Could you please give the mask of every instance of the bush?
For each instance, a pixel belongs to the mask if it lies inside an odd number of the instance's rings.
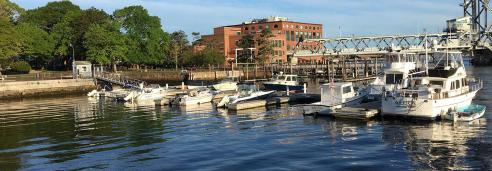
[[[20,74],[26,74],[30,72],[31,68],[31,67],[28,62],[22,61],[16,61],[18,62],[14,62],[10,64],[11,72],[12,72]]]

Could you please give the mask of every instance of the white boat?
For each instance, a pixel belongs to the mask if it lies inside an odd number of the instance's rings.
[[[217,84],[213,85],[213,87],[215,90],[222,91],[233,91],[238,89],[237,83],[237,77],[228,77]]]
[[[454,111],[448,112],[447,114],[443,115],[443,118],[449,120],[456,122],[458,121],[465,122],[469,122],[480,118],[484,115],[486,108],[487,107],[483,105],[471,104],[471,105],[460,108]]]
[[[295,91],[304,90],[304,85],[301,85],[299,81],[298,80],[298,76],[296,75],[286,74],[280,73],[279,75],[275,75],[272,79],[271,81],[262,82],[266,90],[270,90],[285,91],[289,90],[290,91]]]
[[[360,104],[367,95],[367,92],[363,89],[355,90],[353,84],[350,82],[340,82],[338,83],[329,83],[321,85],[321,101],[311,104],[301,105],[302,111],[305,114],[311,114],[315,113],[324,114],[330,114],[333,110],[341,108],[347,106],[352,106]]]
[[[482,89],[482,82],[468,78],[463,64],[463,60],[460,52],[454,52],[450,53],[434,53],[433,69],[428,69],[428,74],[423,77],[410,78],[407,85],[399,85],[406,88],[399,88],[392,91],[387,91],[383,93],[382,102],[382,116],[389,115],[408,117],[413,117],[429,119],[434,119],[445,114],[450,111],[470,105],[478,90]]]
[[[419,56],[413,53],[407,53],[403,54],[398,54],[395,56],[389,56],[388,61],[388,67],[384,69],[383,73],[385,74],[381,77],[377,77],[373,82],[369,84],[368,89],[368,97],[372,99],[379,99],[384,91],[392,91],[398,87],[396,86],[402,85],[404,86],[408,85],[409,78],[426,73],[422,67],[424,65],[420,62],[422,61]],[[407,88],[405,87],[399,87],[397,88]],[[416,66],[419,65],[420,67]]]
[[[135,101],[139,102],[146,101],[154,101],[163,99],[167,94],[167,90],[164,89],[157,84],[152,84],[149,86],[144,88],[136,89],[130,92],[124,99],[126,101]]]
[[[171,101],[172,104],[175,105],[182,105],[182,106],[198,104],[207,103],[212,101],[215,95],[216,94],[209,89],[205,88],[200,88],[191,91],[186,94],[182,94],[177,96],[173,99]]]
[[[255,85],[250,86],[246,85],[242,85],[236,94],[231,96],[225,95],[217,105],[217,107],[226,107],[231,104],[235,104],[241,102],[252,100],[262,99],[275,92],[276,91],[262,91],[257,89]]]

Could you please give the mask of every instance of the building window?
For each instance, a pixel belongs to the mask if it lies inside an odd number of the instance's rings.
[[[290,39],[290,32],[289,31],[285,31],[286,39],[287,40],[289,41]]]
[[[242,32],[238,31],[237,30],[236,35],[241,35],[241,33]]]
[[[251,30],[255,30],[255,26],[253,26],[252,25]]]
[[[263,26],[261,25],[259,26],[258,27],[259,30],[263,29]]]
[[[296,25],[296,29],[299,29],[299,25]]]
[[[295,41],[295,36],[294,31],[291,31],[291,39],[289,40],[294,41]]]
[[[245,30],[249,30],[249,28],[247,27],[245,27]]]
[[[274,28],[278,28],[278,25],[276,24],[275,23]]]
[[[293,29],[295,27],[292,25],[290,25],[290,28]]]

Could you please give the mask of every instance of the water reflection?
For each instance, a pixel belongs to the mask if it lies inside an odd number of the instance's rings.
[[[272,106],[234,112],[216,108],[210,103],[191,106],[174,107],[134,104],[122,104],[103,99],[93,99],[85,97],[60,98],[27,100],[0,104],[0,137],[0,170],[14,170],[18,169],[41,170],[94,169],[114,170],[118,169],[171,170],[215,170],[258,169],[317,170],[329,168],[342,170],[353,169],[378,169],[382,167],[393,169],[488,169],[491,162],[488,156],[492,153],[490,126],[486,119],[467,125],[443,122],[427,123],[417,123],[393,121],[373,121],[369,122],[328,118],[303,117],[292,106]]]

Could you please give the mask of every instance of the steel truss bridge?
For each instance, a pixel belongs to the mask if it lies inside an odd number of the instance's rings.
[[[426,51],[434,52],[448,50],[457,50],[472,54],[478,50],[492,51],[492,33],[491,31],[492,25],[488,23],[488,12],[492,11],[489,7],[489,0],[464,0],[462,5],[464,17],[469,17],[471,21],[469,25],[470,31],[466,32],[455,32],[449,31],[441,33],[433,34],[403,35],[383,36],[353,37],[337,38],[308,39],[300,42],[293,52],[295,57],[324,56],[352,55],[359,56],[381,55],[393,52],[412,53],[423,53]]]

